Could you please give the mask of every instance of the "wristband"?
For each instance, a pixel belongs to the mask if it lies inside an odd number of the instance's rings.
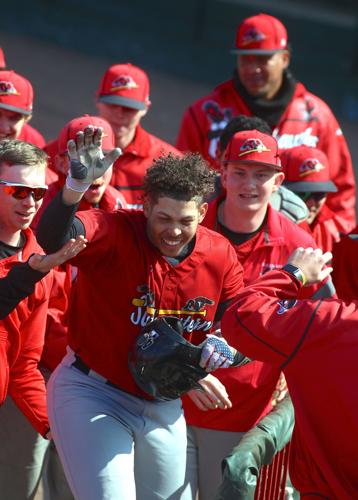
[[[69,174],[66,179],[66,187],[67,187],[73,191],[80,193],[84,193],[88,189],[91,184],[92,183],[81,182],[74,178]]]
[[[297,267],[291,264],[286,264],[282,269],[288,273],[294,276],[302,285],[303,286],[307,283],[307,279],[303,272]]]

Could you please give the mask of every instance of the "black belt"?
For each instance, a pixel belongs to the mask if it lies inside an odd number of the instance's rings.
[[[76,353],[75,356],[75,360],[72,364],[73,368],[74,367],[83,373],[112,387],[120,390],[124,392],[127,392],[120,387],[88,367]]]

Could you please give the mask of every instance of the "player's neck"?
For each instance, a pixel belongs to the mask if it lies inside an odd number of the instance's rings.
[[[241,233],[251,233],[260,228],[265,218],[267,211],[267,205],[262,206],[259,210],[255,211],[249,210],[239,210],[228,202],[228,200],[224,200],[219,206],[218,213],[218,221],[228,229],[234,232]]]
[[[21,244],[21,230],[19,230],[15,232],[10,231],[0,225],[0,241],[10,246],[17,247]]]
[[[127,148],[127,147],[134,139],[136,131],[135,129],[131,130],[126,134],[122,135],[117,135],[115,138],[115,146],[120,148],[123,150]]]

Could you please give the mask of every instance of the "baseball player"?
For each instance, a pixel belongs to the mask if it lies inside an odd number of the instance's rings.
[[[12,70],[0,70],[0,140],[7,138],[10,139],[16,139],[31,143],[41,148],[45,147],[45,140],[38,130],[29,125],[33,112],[34,91],[31,82],[21,75]],[[56,180],[57,176],[51,169],[46,169],[46,185]]]
[[[332,269],[323,267],[332,257],[331,253],[322,254],[321,250],[305,249],[300,248],[292,255],[283,269],[270,271],[245,288],[232,306],[224,315],[222,322],[222,333],[233,346],[248,356],[272,365],[285,374],[295,412],[295,421],[290,454],[290,477],[295,487],[300,493],[302,498],[314,499],[351,500],[357,497],[357,466],[358,447],[356,438],[358,421],[358,405],[354,387],[358,376],[357,365],[358,346],[356,333],[358,318],[357,302],[347,303],[337,299],[323,300],[295,300],[303,284],[309,285],[325,278]]]
[[[289,71],[290,53],[286,29],[278,19],[266,14],[259,14],[245,19],[239,24],[236,36],[234,52],[237,56],[237,67],[232,78],[216,87],[213,92],[191,105],[184,114],[177,141],[177,147],[183,151],[196,151],[218,168],[216,157],[216,148],[221,132],[231,118],[239,114],[256,115],[268,122],[279,144],[280,151],[303,144],[321,149],[327,156],[331,169],[331,177],[337,188],[337,192],[328,194],[326,203],[335,215],[347,220],[348,231],[355,226],[355,183],[350,154],[344,137],[337,121],[327,104],[307,90],[301,83],[295,80]]]
[[[73,291],[69,322],[69,352],[50,378],[48,404],[52,432],[69,482],[75,497],[80,500],[117,499],[145,499],[180,498],[183,491],[186,455],[186,427],[179,399],[168,401],[152,400],[137,386],[128,369],[128,353],[141,330],[151,319],[165,314],[181,318],[185,339],[199,345],[206,337],[230,300],[235,297],[242,284],[242,269],[231,246],[225,238],[199,225],[208,209],[203,197],[213,189],[215,174],[198,155],[188,155],[181,158],[171,155],[160,157],[147,172],[144,181],[145,198],[143,211],[121,210],[110,214],[99,210],[75,213],[77,204],[93,181],[118,157],[119,151],[115,149],[103,158],[100,147],[102,130],[88,127],[67,145],[72,166],[62,192],[48,206],[41,219],[38,229],[38,237],[45,249],[56,248],[69,237],[81,234],[89,240],[82,257],[72,261],[78,268],[77,282]],[[215,407],[218,390],[211,385],[204,377],[202,388]],[[224,361],[221,350],[215,349],[202,364],[210,370],[211,360],[219,365]]]
[[[42,201],[47,188],[45,184],[45,171],[47,158],[44,152],[34,145],[17,140],[5,139],[0,144],[0,243],[1,277],[5,277],[11,271],[22,280],[18,283],[12,283],[11,290],[1,308],[3,318],[0,322],[0,383],[0,404],[4,403],[6,395],[9,394],[18,407],[38,433],[45,437],[48,432],[45,386],[43,378],[38,368],[43,346],[46,321],[46,315],[52,283],[52,272],[39,281],[39,275],[24,266],[17,267],[20,263],[25,262],[30,258],[30,265],[41,271],[49,270],[38,262],[39,257],[31,258],[32,254],[42,252],[29,226]],[[5,445],[5,441],[1,435],[0,460],[0,489],[2,498],[16,499],[16,491],[21,490],[21,478],[16,477],[16,483],[9,484],[7,480],[7,470],[4,464],[9,464],[10,456]],[[23,490],[19,498],[25,499],[26,495]],[[16,456],[17,467],[22,457]],[[1,424],[0,433],[6,432]],[[3,414],[3,406],[0,410],[0,419]]]
[[[332,251],[334,243],[339,241],[342,234],[347,233],[348,227],[346,219],[342,216],[333,214],[326,202],[328,193],[337,191],[337,187],[331,179],[330,170],[330,166],[326,155],[321,150],[307,146],[301,145],[284,151],[281,155],[281,161],[285,174],[284,184],[304,200],[309,210],[309,214],[305,222],[308,226],[308,231],[312,233],[318,247],[325,251]]]
[[[236,132],[231,139],[222,158],[221,180],[226,193],[210,202],[208,212],[202,224],[220,233],[228,238],[236,252],[244,271],[244,285],[248,284],[269,270],[282,267],[297,245],[308,247],[317,247],[312,236],[270,206],[269,201],[273,192],[277,191],[284,178],[279,156],[277,140],[270,135],[254,130]],[[223,411],[219,408],[212,410],[203,403],[200,392],[193,390],[184,399],[185,418],[188,424],[188,446],[187,479],[194,498],[198,488],[201,500],[209,500],[221,481],[221,462],[249,429],[272,408],[272,396],[279,379],[280,371],[264,363],[255,361],[239,369],[233,368],[216,372],[215,376],[225,388],[233,406]],[[333,284],[329,281],[321,286],[305,287],[298,296],[310,297],[316,295],[322,297],[330,297],[334,292]]]
[[[246,130],[256,130],[271,135],[271,130],[267,122],[258,117],[254,116],[238,115],[231,119],[222,132],[219,139],[217,153],[217,158],[221,164],[226,149],[233,136],[238,132]],[[286,188],[281,184],[276,191],[273,192],[270,198],[270,205],[277,210],[281,212],[294,222],[299,224],[306,220],[308,213],[307,207],[303,200],[290,190]]]
[[[5,470],[8,484],[20,484],[21,488],[13,488],[12,500],[23,500],[32,498],[41,477],[45,485],[46,493],[50,500],[73,500],[73,496],[67,484],[56,450],[53,444],[34,431],[11,401],[7,400],[0,414],[1,439],[5,456],[0,462],[0,471]],[[72,283],[77,271],[71,266],[67,265],[53,270],[53,283],[48,307],[44,347],[39,365],[46,381],[66,354],[67,336],[67,319]],[[69,158],[67,152],[67,140],[76,138],[76,133],[89,125],[103,127],[103,151],[107,152],[115,148],[114,137],[111,127],[105,120],[95,116],[84,115],[70,121],[62,128],[56,141],[56,153],[51,160],[60,178],[49,186],[42,205],[32,222],[31,227],[35,229],[44,207],[63,187],[69,167]],[[95,180],[86,192],[78,209],[100,208],[108,212],[125,205],[125,200],[116,189],[109,185],[112,169],[110,167],[102,176]],[[24,488],[28,493],[24,495]]]
[[[124,195],[129,208],[137,208],[142,206],[143,179],[147,169],[156,157],[172,152],[173,154],[180,155],[179,151],[172,146],[143,129],[140,122],[149,110],[151,104],[150,99],[150,85],[148,75],[140,68],[134,65],[128,64],[116,64],[109,67],[103,76],[97,91],[97,107],[100,116],[109,122],[112,127],[115,137],[116,147],[120,148],[123,153],[114,164],[111,184]]]

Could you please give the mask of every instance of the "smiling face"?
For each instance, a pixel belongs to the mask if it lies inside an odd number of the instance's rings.
[[[17,139],[19,136],[25,123],[32,117],[29,116],[25,116],[19,113],[12,111],[0,108],[0,140],[7,139]]]
[[[154,246],[164,255],[170,257],[175,257],[179,255],[184,248],[195,236],[198,224],[203,220],[207,210],[207,203],[198,204],[196,200],[187,201],[183,201],[163,196],[158,198],[156,202],[147,199],[144,204],[144,213],[147,219],[147,235]]]
[[[290,57],[288,51],[279,51],[269,55],[259,55],[255,54],[249,55],[239,55],[237,61],[237,67],[240,80],[242,84],[250,95],[254,97],[261,97],[268,100],[272,99],[277,93],[282,85],[284,70],[288,67]]]
[[[0,187],[0,240],[7,244],[17,246],[21,231],[29,227],[36,213],[42,204],[42,200],[35,201],[31,194],[22,200],[18,200],[6,193],[4,188]],[[7,182],[18,183],[34,187],[45,185],[45,170],[44,165],[38,167],[22,165],[10,165],[2,164],[0,167],[0,179]]]
[[[264,165],[241,162],[239,163],[228,163],[222,170],[222,183],[226,191],[226,202],[227,206],[236,211],[240,211],[245,212],[249,215],[261,211],[266,212],[269,200],[272,193],[276,191],[281,184],[284,178],[284,174]]]

